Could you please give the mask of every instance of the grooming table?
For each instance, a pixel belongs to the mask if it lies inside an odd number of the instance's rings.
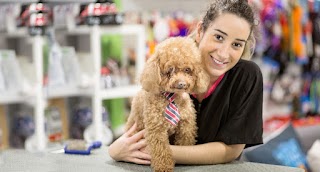
[[[6,150],[0,154],[0,172],[11,172],[15,171],[32,172],[63,172],[68,171],[83,172],[94,171],[101,172],[99,171],[116,172],[150,172],[152,171],[150,166],[131,164],[133,163],[117,162],[113,161],[108,154],[107,147],[103,147],[99,149],[92,150],[90,155],[73,155],[61,153],[41,152],[43,153],[32,153],[25,150],[13,149]],[[226,172],[298,172],[303,172],[303,169],[289,167],[255,163],[238,161],[226,164],[212,165],[176,165],[174,172],[182,172],[186,171],[191,172],[201,172],[205,171]]]

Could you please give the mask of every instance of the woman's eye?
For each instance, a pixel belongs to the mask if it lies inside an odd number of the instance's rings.
[[[215,35],[215,39],[221,41],[223,40],[223,37],[219,35]]]
[[[241,48],[243,45],[240,43],[234,43],[233,45],[238,48]]]

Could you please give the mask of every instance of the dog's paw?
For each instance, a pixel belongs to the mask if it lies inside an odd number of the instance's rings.
[[[171,158],[163,158],[165,159],[161,159],[166,161],[161,161],[161,160],[156,163],[153,162],[151,165],[152,166],[154,171],[157,172],[172,172],[174,171],[175,163],[173,159]]]
[[[154,172],[173,172],[174,170],[174,168],[163,168],[159,169],[154,169]]]

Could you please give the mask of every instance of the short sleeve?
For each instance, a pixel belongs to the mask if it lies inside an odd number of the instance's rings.
[[[236,78],[233,81],[231,90],[228,117],[227,117],[224,125],[222,126],[217,134],[216,141],[221,141],[227,144],[246,144],[246,147],[248,147],[262,143],[263,126],[262,125],[262,113],[263,91],[263,80],[261,72],[259,67],[253,62],[248,62],[242,68],[241,66],[233,73],[231,73],[228,75]]]

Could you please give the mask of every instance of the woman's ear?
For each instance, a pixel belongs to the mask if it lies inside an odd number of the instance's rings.
[[[206,92],[210,83],[210,77],[208,73],[207,73],[202,65],[199,65],[198,69],[197,70],[197,77],[195,86],[193,90],[193,93],[202,93]]]
[[[161,77],[160,74],[159,59],[157,53],[155,53],[146,63],[140,77],[140,82],[142,86],[143,89],[149,92],[156,92],[160,91],[160,81]]]
[[[202,21],[198,22],[196,29],[196,33],[195,38],[196,43],[199,44],[203,33],[202,30]]]

